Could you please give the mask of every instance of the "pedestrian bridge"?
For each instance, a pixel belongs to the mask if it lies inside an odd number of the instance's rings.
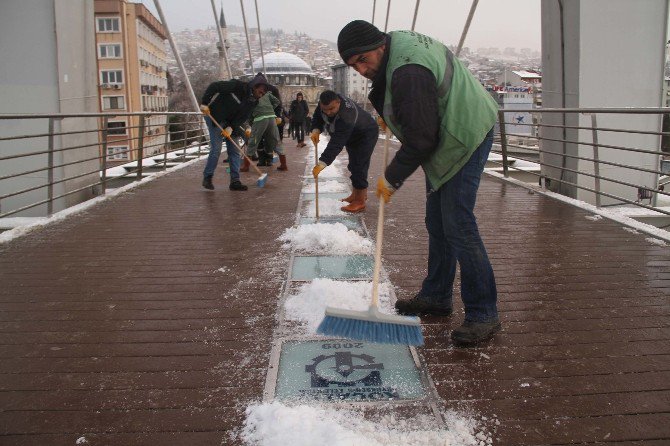
[[[269,168],[267,187],[254,188],[255,173],[243,174],[249,192],[229,192],[223,166],[216,172],[214,192],[200,188],[203,159],[196,149],[180,155],[185,163],[129,187],[80,210],[58,214],[47,224],[6,232],[0,248],[0,420],[2,445],[71,445],[83,437],[91,444],[240,444],[246,408],[255,401],[290,401],[292,380],[301,377],[309,388],[328,389],[328,371],[346,366],[360,374],[356,386],[384,388],[386,370],[403,369],[400,381],[415,379],[395,393],[386,386],[386,402],[376,397],[340,397],[351,384],[342,376],[325,402],[409,419],[423,413],[448,426],[447,410],[472,414],[484,436],[495,444],[668,444],[670,435],[670,244],[662,234],[600,207],[577,206],[540,186],[509,179],[494,171],[483,176],[475,212],[497,279],[502,330],[490,343],[470,349],[454,348],[445,332],[459,325],[463,315],[459,299],[452,317],[422,319],[426,345],[417,349],[355,351],[347,342],[300,335],[296,322],[288,320],[283,307],[287,297],[312,278],[339,274],[350,280],[366,280],[366,262],[330,269],[322,264],[295,271],[306,256],[284,248],[277,238],[290,226],[308,221],[313,198],[305,189],[314,148],[295,148],[287,141],[289,172]],[[387,205],[382,259],[386,278],[393,285],[389,298],[409,298],[419,289],[427,261],[427,235],[423,224],[425,195],[423,173],[417,171]],[[377,200],[371,196],[366,212],[348,222],[357,231],[374,239]],[[381,171],[382,151],[376,149],[370,170],[371,181]]]

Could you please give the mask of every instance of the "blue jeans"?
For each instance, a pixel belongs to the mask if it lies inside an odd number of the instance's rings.
[[[461,274],[461,297],[464,304],[466,321],[481,322],[489,322],[497,319],[497,293],[494,275],[486,250],[480,236],[474,212],[477,192],[481,176],[493,142],[493,135],[491,131],[459,172],[437,190],[431,192],[427,180],[426,225],[429,235],[428,273],[423,282],[419,297],[440,306],[448,307],[452,305],[453,287],[457,261],[460,266]]]
[[[206,178],[213,176],[218,163],[222,147],[223,137],[219,128],[213,123],[209,117],[205,117],[205,121],[207,125],[210,137],[210,150],[203,174]],[[230,140],[226,139],[226,148],[229,160],[231,183],[240,179],[240,168],[241,156]]]

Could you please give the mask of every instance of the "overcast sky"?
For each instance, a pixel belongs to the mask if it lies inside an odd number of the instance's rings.
[[[374,0],[256,0],[258,5],[261,28],[281,29],[287,32],[299,31],[315,38],[321,38],[336,42],[339,30],[351,20],[360,19],[371,21]],[[497,47],[503,49],[507,47],[540,49],[540,0],[480,0],[466,40],[465,45],[474,49],[482,47]],[[422,0],[419,5],[416,30],[436,38],[447,44],[457,45],[473,0]],[[159,0],[171,33],[187,29],[202,29],[215,24],[210,0]],[[416,0],[396,0],[391,2],[388,30],[411,28]],[[224,14],[229,25],[243,25],[240,0],[214,0],[218,12],[223,1]],[[374,24],[383,30],[386,18],[387,1],[377,0]],[[256,27],[256,14],[254,0],[243,0],[248,27]],[[141,0],[155,14],[154,0]]]

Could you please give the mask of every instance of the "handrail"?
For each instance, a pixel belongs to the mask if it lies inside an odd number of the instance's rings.
[[[670,108],[665,107],[625,108],[543,108],[501,109],[498,114],[498,139],[502,158],[503,177],[532,175],[539,178],[540,185],[553,191],[593,204],[597,207],[630,205],[655,211],[659,216],[670,215],[670,192],[664,189],[670,181],[662,177],[668,174],[662,169],[661,160],[666,157],[670,163],[670,152],[662,148],[670,146],[670,132],[660,131],[661,118],[670,119]],[[657,115],[658,119],[652,116],[635,120],[627,120],[626,128],[617,128],[616,121],[606,119],[615,114],[636,115]],[[572,114],[575,122],[570,125],[541,122],[548,114]],[[532,115],[532,123],[518,123],[505,120],[505,113],[523,113]],[[540,171],[530,171],[509,160],[525,161],[528,166],[536,166]],[[578,191],[587,191],[595,195],[583,195]],[[582,120],[590,116],[590,126]],[[630,122],[639,122],[640,128],[633,128],[636,124]],[[659,220],[659,227],[668,226],[667,221],[662,225]],[[515,151],[514,158],[510,158],[510,151]],[[568,186],[574,189],[564,189],[559,185]],[[659,204],[659,199],[663,199],[662,208]],[[604,172],[602,176],[600,171],[604,165]],[[571,130],[567,136],[564,130]],[[601,125],[596,124],[601,118]]]
[[[13,135],[0,134],[0,180],[2,187],[0,198],[0,218],[15,215],[44,204],[48,204],[48,214],[64,206],[63,197],[77,195],[75,200],[84,200],[107,192],[108,185],[142,179],[148,163],[143,159],[161,157],[150,164],[152,169],[169,169],[168,156],[183,159],[188,147],[200,151],[199,142],[207,143],[208,135],[199,124],[201,114],[189,112],[116,112],[108,113],[0,114],[0,119],[28,123],[10,127],[35,129],[34,133]],[[513,164],[514,159],[536,165],[540,172],[529,172],[545,181],[545,186],[555,191],[557,185],[562,184],[575,189],[562,193],[577,195],[579,190],[595,193],[597,207],[623,203],[655,210],[662,214],[668,213],[654,205],[660,197],[667,201],[670,191],[665,190],[669,181],[654,157],[670,159],[670,153],[654,147],[654,136],[660,141],[670,137],[670,132],[654,131],[655,126],[639,128],[619,128],[601,116],[618,114],[670,116],[670,108],[552,108],[500,109],[498,113],[498,130],[494,140],[499,141],[504,177],[517,175],[525,169]],[[545,116],[556,113],[573,114],[583,119],[590,114],[592,120],[562,125],[542,122]],[[505,122],[505,113],[530,113],[534,118],[532,123]],[[127,117],[123,135],[115,135],[113,129],[108,129],[108,120]],[[568,137],[554,137],[551,133],[555,129],[571,130]],[[110,167],[126,164],[126,170],[112,176]],[[76,125],[68,122],[67,131],[59,131],[64,120],[79,119]],[[530,154],[510,158],[510,151]],[[645,161],[637,163],[633,155],[623,156],[636,153]],[[635,172],[642,180],[620,172]],[[596,115],[608,125],[598,126]],[[561,144],[569,147],[567,151],[560,150]],[[602,204],[601,199],[608,199],[610,203]],[[626,127],[636,126],[629,121]],[[649,205],[641,202],[649,199]],[[44,124],[32,121],[43,120]]]
[[[142,159],[162,156],[162,161],[152,161],[152,168],[167,169],[173,165],[168,165],[168,154],[177,161],[184,160],[188,147],[194,147],[200,155],[200,145],[192,146],[198,142],[207,142],[208,136],[198,124],[200,113],[182,112],[114,112],[108,113],[4,114],[0,114],[0,122],[8,120],[29,123],[24,127],[12,124],[12,128],[35,128],[34,133],[12,135],[0,134],[0,181],[2,185],[0,196],[0,218],[16,215],[24,215],[28,211],[42,215],[43,211],[33,209],[39,206],[47,204],[47,215],[66,206],[63,198],[76,196],[75,201],[83,201],[107,192],[110,183],[140,181],[148,164]],[[108,126],[108,120],[129,117],[122,135],[115,135]],[[111,167],[133,164],[122,173],[112,175]],[[58,124],[66,120],[80,120],[68,122],[67,131],[58,131]],[[43,120],[46,128],[40,128],[41,124],[32,121]],[[47,138],[43,142],[35,138]]]

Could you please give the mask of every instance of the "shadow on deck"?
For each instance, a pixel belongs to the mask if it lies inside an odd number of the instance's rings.
[[[224,169],[218,170],[213,193],[199,187],[203,161],[166,175],[63,221],[0,245],[0,388],[0,444],[72,445],[83,434],[93,444],[233,444],[230,433],[241,426],[246,405],[262,398],[278,301],[287,272],[289,254],[276,239],[295,220],[306,152],[290,150],[288,173],[271,173],[266,189],[253,188],[254,174],[242,178],[251,188],[245,193],[228,191]],[[425,319],[426,346],[418,351],[446,407],[473,410],[500,424],[492,427],[494,444],[669,444],[670,428],[670,250],[611,221],[590,219],[590,213],[485,175],[476,211],[497,279],[503,332],[488,345],[472,349],[454,349],[443,332],[460,323],[462,310],[448,319]],[[416,173],[388,206],[383,260],[399,298],[409,298],[418,290],[425,271],[428,238],[423,223],[424,201],[423,174]],[[376,200],[371,198],[365,218],[367,227],[375,230]],[[377,151],[370,176],[376,178],[382,155]]]

